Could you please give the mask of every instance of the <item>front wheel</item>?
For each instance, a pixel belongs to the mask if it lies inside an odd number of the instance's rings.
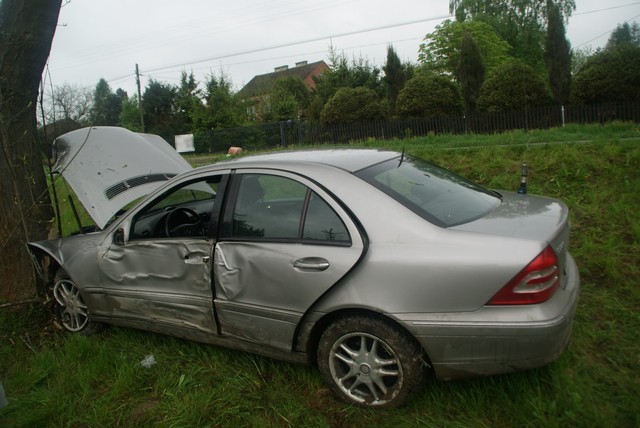
[[[79,289],[64,270],[60,270],[55,276],[53,288],[53,295],[56,305],[56,313],[64,328],[69,331],[87,335],[91,334],[99,330],[99,324],[91,321],[88,309],[82,298]]]
[[[397,407],[403,405],[411,395],[422,387],[425,377],[425,367],[422,350],[413,338],[393,324],[382,319],[364,316],[352,316],[337,320],[324,331],[319,341],[317,359],[320,372],[330,389],[344,401],[366,407]]]

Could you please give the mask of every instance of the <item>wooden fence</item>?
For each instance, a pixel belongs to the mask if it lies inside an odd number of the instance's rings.
[[[350,124],[324,125],[303,121],[292,121],[212,130],[208,134],[196,136],[197,151],[224,152],[231,146],[239,146],[249,149],[262,149],[282,146],[301,145],[344,144],[372,139],[398,139],[423,136],[434,134],[497,133],[519,129],[527,130],[552,128],[572,124],[605,123],[615,121],[625,121],[640,122],[640,103],[612,103],[608,104],[545,107],[520,111],[476,113],[466,116],[445,116],[417,119],[395,120]]]

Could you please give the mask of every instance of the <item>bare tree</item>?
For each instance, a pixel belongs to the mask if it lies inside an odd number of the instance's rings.
[[[28,241],[46,238],[52,215],[39,145],[37,139],[36,104],[41,75],[49,53],[61,5],[61,0],[0,0],[0,261],[0,300],[16,300],[32,296],[36,289],[36,275],[25,245]]]
[[[53,122],[53,119],[60,120],[73,121],[80,125],[87,125],[90,120],[91,111],[93,107],[93,92],[91,88],[81,86],[74,84],[64,83],[63,85],[54,87],[52,96],[53,110],[54,115],[49,119],[49,123]]]

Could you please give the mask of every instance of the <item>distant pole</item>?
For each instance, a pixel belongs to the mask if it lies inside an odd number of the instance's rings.
[[[140,119],[141,131],[145,133],[145,128],[144,124],[143,113],[142,102],[141,93],[140,76],[138,64],[136,64],[135,67],[136,80],[138,96],[139,109],[140,115]]]

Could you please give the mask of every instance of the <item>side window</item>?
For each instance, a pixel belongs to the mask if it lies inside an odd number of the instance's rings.
[[[240,238],[316,241],[332,241],[338,243],[350,243],[350,237],[344,223],[330,206],[318,195],[303,184],[289,178],[272,175],[246,174],[241,176],[231,222],[231,238]]]
[[[136,215],[132,228],[131,239],[140,239],[178,237],[203,237],[208,236],[210,222],[222,176],[214,176],[185,183],[165,193],[149,204],[140,212]]]
[[[303,239],[342,242],[350,242],[350,237],[345,225],[332,208],[321,198],[315,192],[311,192],[303,230]]]

